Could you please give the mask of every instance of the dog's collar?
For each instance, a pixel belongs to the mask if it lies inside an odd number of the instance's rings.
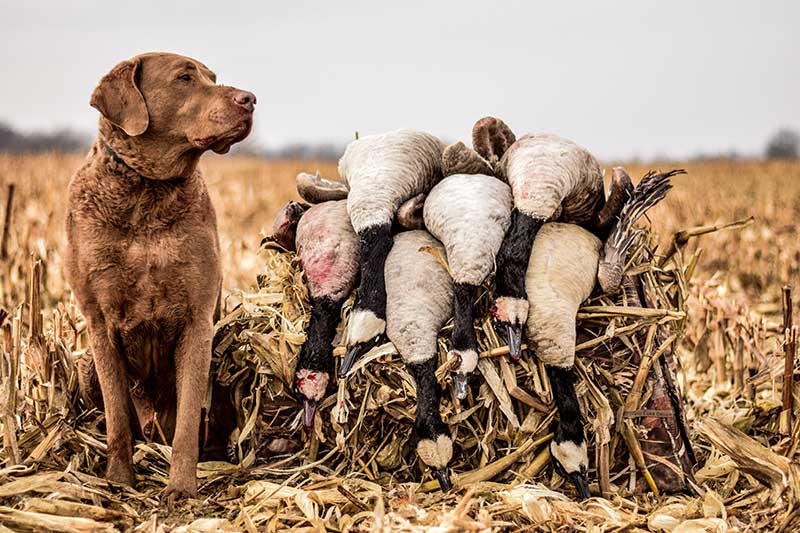
[[[112,149],[108,143],[104,141],[101,141],[107,153],[112,159],[116,163],[124,167],[138,176],[142,178],[144,177],[138,172],[134,169]]]
[[[140,179],[148,181],[157,181],[142,174],[136,170],[114,151],[106,141],[102,140],[101,142],[109,157],[116,163],[124,167]],[[168,180],[156,180],[159,181],[165,182],[172,181],[179,181],[185,179],[180,177],[172,178]]]

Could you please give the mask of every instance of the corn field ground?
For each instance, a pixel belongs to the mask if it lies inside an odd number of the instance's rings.
[[[213,521],[202,504],[189,504],[173,516],[147,491],[140,492],[140,505],[160,510],[149,516],[118,495],[100,495],[102,469],[90,459],[63,456],[63,464],[48,455],[48,447],[56,449],[69,421],[42,419],[41,427],[25,428],[21,410],[53,402],[54,393],[47,389],[14,398],[7,392],[11,371],[23,373],[32,340],[46,330],[69,339],[65,354],[86,346],[71,295],[62,273],[66,184],[84,156],[59,154],[35,155],[0,155],[0,224],[4,229],[0,254],[0,325],[3,329],[0,413],[5,448],[0,453],[0,529],[90,531],[102,526],[105,530],[176,531],[298,530],[411,531],[434,525],[440,531],[540,530],[747,531],[795,530],[800,524],[799,418],[796,414],[800,389],[793,379],[800,364],[784,365],[796,333],[783,327],[800,298],[800,161],[718,161],[623,164],[636,182],[649,169],[684,168],[688,174],[675,177],[673,192],[647,215],[665,250],[672,245],[675,232],[694,228],[681,256],[698,258],[692,270],[685,335],[676,351],[680,361],[679,380],[687,397],[686,412],[698,458],[695,494],[664,497],[627,494],[578,504],[543,490],[505,488],[501,499],[484,495],[497,487],[483,485],[435,500],[389,493],[366,503],[343,486],[333,490],[318,478],[319,491],[303,491],[281,485],[238,488],[231,478],[208,474],[216,494],[225,494],[225,503],[216,504]],[[258,248],[284,202],[297,198],[294,175],[301,170],[335,178],[335,162],[267,161],[252,158],[205,156],[202,165],[217,212],[222,248],[225,304],[229,311],[253,289],[266,264]],[[168,453],[145,445],[136,457],[160,472]],[[73,428],[88,448],[102,449],[102,426],[90,432]],[[357,512],[345,520],[338,506],[326,506],[326,497],[352,504]],[[40,283],[31,291],[31,273]],[[85,486],[84,492],[70,492],[77,484]],[[605,162],[608,169],[620,162]]]

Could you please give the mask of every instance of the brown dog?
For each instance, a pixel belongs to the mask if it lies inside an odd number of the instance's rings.
[[[70,181],[66,226],[68,241],[66,273],[85,318],[105,409],[108,438],[107,479],[133,485],[132,438],[157,415],[159,426],[172,441],[173,451],[167,494],[170,498],[197,495],[196,470],[201,405],[207,388],[215,311],[221,285],[221,266],[215,214],[202,176],[196,168],[200,156],[207,150],[224,153],[250,133],[256,99],[252,93],[216,84],[215,74],[197,60],[171,54],[150,52],[119,63],[100,82],[91,97],[91,105],[100,111],[99,135],[86,160]]]

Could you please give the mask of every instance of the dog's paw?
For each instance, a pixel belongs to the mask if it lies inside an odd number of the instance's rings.
[[[197,482],[195,476],[179,476],[171,475],[169,482],[164,490],[164,495],[167,499],[170,508],[176,501],[188,498],[196,498],[198,494],[197,487]]]
[[[128,462],[111,461],[107,468],[106,477],[109,481],[132,487],[135,485],[135,479],[132,467]]]

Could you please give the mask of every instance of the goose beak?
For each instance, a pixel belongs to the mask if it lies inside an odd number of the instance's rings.
[[[589,489],[589,485],[587,480],[586,475],[581,472],[576,472],[568,474],[569,480],[573,483],[579,495],[581,501],[585,500],[591,497]]]
[[[506,326],[507,328],[507,336],[510,356],[515,362],[519,361],[521,357],[522,331],[522,326],[518,325],[510,325],[510,324]]]
[[[432,471],[433,475],[439,483],[440,489],[444,492],[451,490],[453,486],[450,477],[450,471],[448,467],[441,468],[433,468]]]
[[[359,342],[349,347],[344,357],[340,366],[338,375],[340,379],[345,379],[357,360],[377,346],[381,345],[385,341],[386,337],[383,335],[379,335],[368,341]]]
[[[346,352],[339,369],[339,379],[345,379],[347,375],[354,365],[358,358],[360,358],[365,352],[363,344],[359,343],[352,346]]]
[[[457,399],[462,400],[466,398],[468,391],[469,374],[460,373],[453,373],[452,376],[454,386]]]
[[[309,430],[313,428],[315,415],[316,411],[316,401],[308,399],[303,399],[304,417],[304,423],[305,427]]]

